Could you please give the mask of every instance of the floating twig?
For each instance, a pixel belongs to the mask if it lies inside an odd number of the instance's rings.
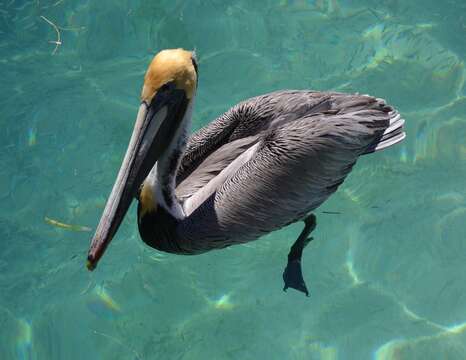
[[[49,24],[53,27],[57,34],[57,40],[53,41],[50,41],[48,42],[56,45],[52,53],[53,56],[56,52],[59,46],[62,45],[61,38],[61,36],[59,28],[51,21],[44,16],[41,15],[40,17]]]

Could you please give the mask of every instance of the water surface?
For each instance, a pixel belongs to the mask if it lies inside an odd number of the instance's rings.
[[[466,243],[463,232],[466,221],[466,95],[464,62],[466,55],[466,4],[462,1],[333,0],[257,1],[155,1],[7,0],[0,3],[0,245],[0,359],[340,359],[465,359],[466,353]],[[312,295],[308,298],[291,290],[283,294],[281,277],[288,250],[302,227],[297,223],[253,243],[193,257],[183,257],[155,252],[140,241],[133,207],[96,272],[90,273],[85,269],[85,257],[92,232],[64,230],[48,219],[95,229],[129,139],[138,106],[138,97],[146,67],[157,50],[176,47],[196,49],[200,64],[200,81],[193,126],[196,130],[242,99],[278,89],[292,88],[368,93],[384,98],[399,109],[406,121],[407,139],[401,146],[361,159],[339,192],[317,211],[318,224],[314,239],[303,255],[304,272]]]

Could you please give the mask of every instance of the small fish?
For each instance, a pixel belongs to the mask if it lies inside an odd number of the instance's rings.
[[[59,221],[52,219],[48,217],[45,217],[44,219],[46,223],[47,223],[56,227],[62,228],[68,230],[78,232],[88,232],[92,231],[92,228],[85,226],[70,224],[63,223]]]
[[[92,291],[90,295],[86,297],[86,305],[89,310],[95,315],[100,318],[108,320],[112,320],[119,316],[122,311],[120,305],[113,299],[108,291],[102,286],[96,286]]]

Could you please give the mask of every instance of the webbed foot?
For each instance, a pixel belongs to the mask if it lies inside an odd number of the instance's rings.
[[[305,226],[298,238],[292,246],[288,255],[288,262],[283,274],[284,286],[283,290],[286,291],[289,287],[302,292],[309,296],[309,293],[306,284],[302,275],[301,261],[303,248],[314,238],[308,236],[316,227],[316,217],[312,214],[304,219]]]

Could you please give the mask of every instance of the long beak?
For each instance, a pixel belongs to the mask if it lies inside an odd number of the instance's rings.
[[[123,219],[142,183],[156,162],[164,151],[170,144],[184,116],[188,102],[184,90],[170,89],[156,94],[149,105],[144,102],[140,105],[131,139],[121,167],[90,246],[87,259],[87,269],[94,270],[99,260],[116,233]]]

